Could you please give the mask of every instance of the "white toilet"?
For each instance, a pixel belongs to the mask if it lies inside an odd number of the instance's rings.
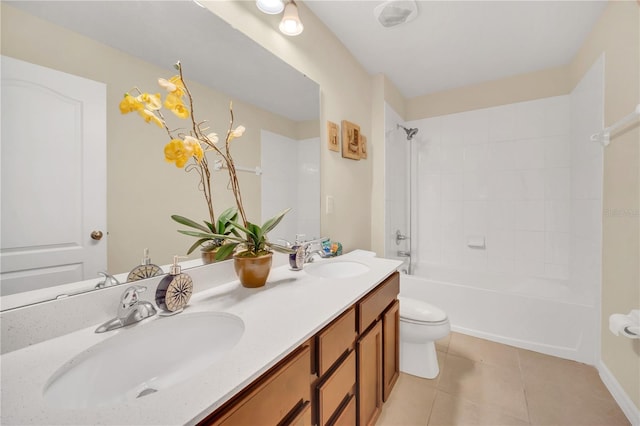
[[[420,377],[431,379],[437,377],[439,370],[435,345],[435,341],[446,337],[450,332],[450,323],[445,311],[423,301],[401,296],[399,296],[400,306],[400,371]]]

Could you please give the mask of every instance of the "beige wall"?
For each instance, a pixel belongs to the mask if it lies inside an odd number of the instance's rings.
[[[637,122],[624,130],[612,135],[611,144],[604,149],[603,226],[602,328],[601,341],[601,360],[613,374],[639,410],[640,408],[640,340],[632,340],[614,336],[608,329],[608,318],[613,313],[627,313],[632,309],[640,309],[640,126]],[[604,114],[606,126],[631,113],[640,101],[640,5],[633,1],[611,1],[602,16],[570,65],[569,72],[572,85],[576,84],[585,72],[603,51],[605,55],[605,85]]]
[[[147,125],[135,114],[122,116],[117,107],[124,93],[136,85],[142,90],[157,91],[157,77],[170,77],[174,72],[171,64],[160,68],[25,13],[2,2],[1,7],[2,54],[101,82],[107,84],[107,179],[109,271],[113,273],[128,271],[140,261],[143,249],[149,247],[153,262],[161,264],[170,263],[174,254],[183,255],[194,240],[176,232],[179,225],[170,219],[171,214],[179,214],[198,220],[207,219],[205,200],[197,189],[197,175],[183,171],[164,161],[163,148],[168,139],[166,134],[154,125]],[[294,138],[303,135],[317,136],[317,123],[296,123],[242,102],[234,101],[236,124],[244,124],[248,131],[234,145],[234,158],[238,165],[253,167],[260,164],[260,128]],[[228,112],[229,97],[196,83],[190,83],[200,117],[210,120],[214,131],[225,134],[230,116]],[[250,219],[260,221],[261,186],[259,177],[241,172],[240,177],[245,206]],[[234,205],[232,194],[226,189],[228,178],[223,170],[214,174],[214,206],[219,214],[224,208]],[[188,78],[189,68],[184,70]]]
[[[298,3],[300,16],[305,26],[304,33],[295,37],[284,36],[277,29],[280,17],[261,14],[255,6],[255,2],[201,1],[205,6],[292,66],[321,85],[321,100],[321,231],[323,235],[342,242],[345,252],[359,247],[367,249],[371,246],[372,168],[380,152],[377,138],[372,138],[372,114],[373,94],[371,78],[341,43],[302,2]],[[342,158],[340,153],[327,150],[326,145],[326,120],[340,124],[341,120],[348,120],[358,124],[370,143],[369,159],[357,161]],[[334,197],[334,213],[326,214],[326,196]]]
[[[510,77],[435,93],[409,99],[406,103],[406,120],[414,120],[501,105],[567,94],[571,89],[566,66],[558,67]]]

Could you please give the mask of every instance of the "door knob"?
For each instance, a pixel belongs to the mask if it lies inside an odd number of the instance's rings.
[[[91,238],[94,240],[101,240],[103,236],[103,235],[102,231],[96,230],[91,233]]]

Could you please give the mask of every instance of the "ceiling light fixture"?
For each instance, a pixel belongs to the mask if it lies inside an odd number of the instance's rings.
[[[294,0],[290,0],[286,5],[284,9],[284,13],[281,21],[279,27],[280,31],[285,35],[294,36],[301,34],[304,28],[298,14],[298,9],[296,4]]]
[[[285,5],[283,0],[256,0],[256,5],[258,9],[267,14],[277,14],[281,13],[284,9]]]
[[[418,13],[416,2],[413,0],[388,0],[375,7],[374,11],[374,15],[383,27],[388,28],[403,24],[415,19]]]

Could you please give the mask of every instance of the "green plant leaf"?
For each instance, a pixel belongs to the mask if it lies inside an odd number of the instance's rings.
[[[218,221],[218,226],[217,233],[226,235],[232,233],[237,236],[240,236],[235,230],[233,226],[233,222],[237,220],[238,213],[236,207],[232,207],[227,209],[219,216]]]
[[[230,207],[220,214],[219,218],[219,222],[223,222],[225,223],[236,220],[238,215],[237,208],[233,207]]]
[[[277,251],[282,253],[291,254],[296,252],[297,251],[293,249],[279,244],[271,243],[266,243],[267,246]]]
[[[247,239],[249,239],[251,234],[252,234],[252,231],[251,231],[238,223],[234,221],[235,222],[230,222],[233,226],[246,234],[247,234]]]
[[[186,235],[201,238],[205,238],[210,239],[221,238],[215,234],[208,232],[201,232],[185,230],[178,230],[179,233]]]
[[[204,222],[209,229],[208,232],[217,233],[219,232],[212,223],[208,222],[209,221],[204,221]]]
[[[263,249],[264,244],[265,240],[261,228],[257,225],[249,222],[247,227],[251,232],[251,238],[255,247],[254,251],[258,251]]]
[[[223,245],[218,249],[218,250],[215,257],[217,261],[218,260],[224,259],[231,254],[238,245],[238,243],[228,243]]]
[[[208,229],[204,226],[192,220],[182,216],[176,215],[172,215],[171,218],[175,221],[183,225],[201,230],[205,232],[210,232],[210,229]]]
[[[204,243],[211,240],[208,238],[203,238],[198,240],[188,249],[187,254],[187,255],[191,254],[193,251]]]
[[[272,218],[267,220],[263,225],[262,227],[262,231],[263,235],[267,234],[279,224],[282,219],[285,215],[287,213],[291,210],[291,208],[287,208]]]

